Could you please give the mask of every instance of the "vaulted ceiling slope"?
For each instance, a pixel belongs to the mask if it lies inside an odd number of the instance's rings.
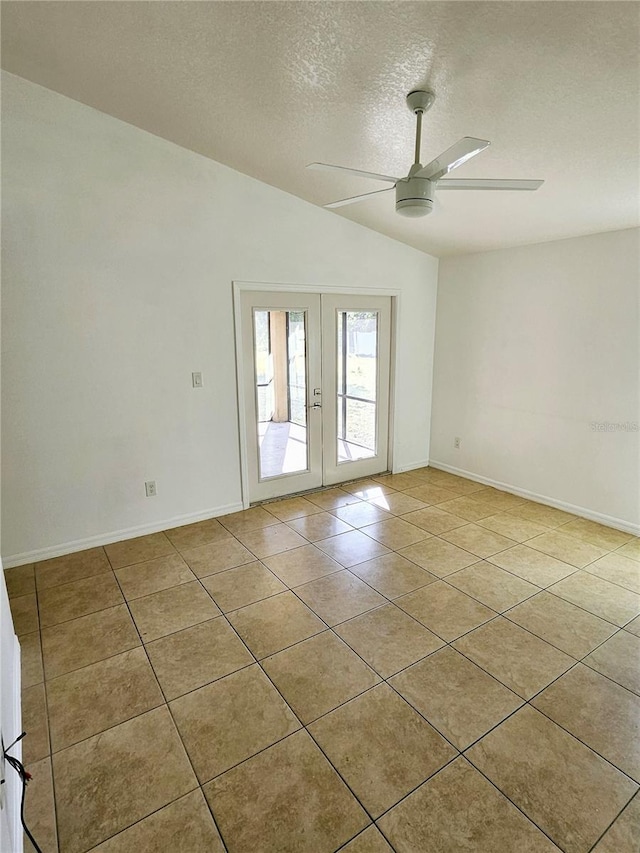
[[[491,147],[458,170],[455,177],[542,178],[546,184],[535,193],[442,192],[442,208],[424,219],[408,220],[395,215],[393,193],[326,214],[343,216],[435,255],[444,256],[631,227],[639,224],[640,76],[638,40],[640,5],[632,2],[2,2],[2,62],[3,68],[319,205],[382,187],[374,182],[304,169],[314,160],[405,176],[412,161],[415,120],[403,101],[408,91],[428,84],[438,98],[423,122],[423,164],[465,135],[491,140]]]

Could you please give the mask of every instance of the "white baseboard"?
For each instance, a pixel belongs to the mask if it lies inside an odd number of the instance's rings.
[[[431,459],[429,466],[434,468],[478,482],[519,496],[542,504],[547,505],[628,533],[640,536],[640,524],[634,523],[562,501],[489,478]]]
[[[2,557],[2,562],[5,568],[10,568],[44,560],[145,535],[229,514],[243,509],[242,502],[225,505],[196,513],[177,516],[153,523],[132,527],[58,544],[44,548]]]
[[[393,471],[393,473],[402,473],[425,467],[428,467],[430,463],[428,459],[421,461],[400,466]]]

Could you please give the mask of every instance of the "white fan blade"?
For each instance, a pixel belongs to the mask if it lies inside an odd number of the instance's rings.
[[[489,141],[468,137],[464,137],[416,173],[415,177],[427,178],[431,180],[437,180],[450,172],[481,152],[490,145]]]
[[[313,163],[306,166],[310,169],[330,171],[337,171],[349,174],[357,177],[361,177],[389,182],[394,184],[400,179],[398,178],[361,170],[353,169],[346,167],[320,163]]]
[[[389,192],[394,189],[392,186],[384,189],[367,193],[365,194],[336,201],[324,205],[325,208],[336,208],[364,200],[376,195]]]
[[[545,182],[541,180],[477,179],[457,179],[444,179],[438,182],[437,189],[462,190],[520,190],[531,191],[536,190]]]

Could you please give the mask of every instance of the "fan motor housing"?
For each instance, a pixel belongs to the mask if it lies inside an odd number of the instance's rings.
[[[396,212],[407,217],[419,217],[427,215],[432,211],[435,192],[435,183],[425,178],[410,177],[410,178],[398,181],[396,185]]]

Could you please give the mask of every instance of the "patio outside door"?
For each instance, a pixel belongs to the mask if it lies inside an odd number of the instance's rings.
[[[244,399],[243,440],[250,503],[379,473],[387,469],[388,447],[390,337],[391,298],[280,291],[242,291],[240,296],[241,370],[239,378]]]

